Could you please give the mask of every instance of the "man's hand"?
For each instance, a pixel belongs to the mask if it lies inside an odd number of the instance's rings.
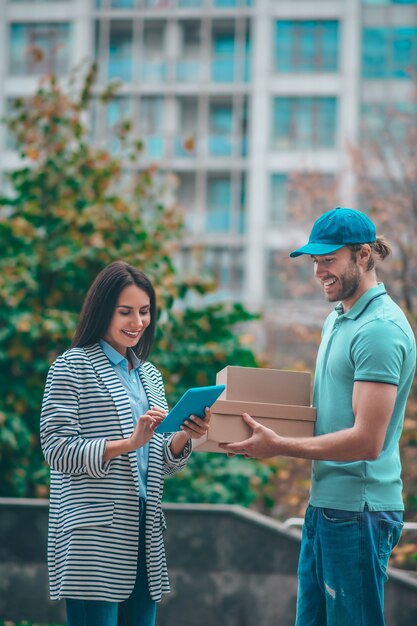
[[[395,403],[398,388],[391,384],[360,381],[356,381],[353,388],[352,406],[355,419],[351,427],[336,431],[315,436],[303,437],[282,437],[258,423],[247,414],[243,414],[243,418],[252,430],[252,436],[243,441],[229,444],[221,444],[222,449],[231,454],[242,454],[250,458],[267,458],[277,455],[317,460],[325,460],[341,462],[351,462],[359,460],[375,460],[379,455],[382,449]]]
[[[257,459],[269,458],[279,453],[279,443],[280,437],[272,430],[258,423],[249,414],[245,413],[242,416],[244,420],[252,430],[251,436],[247,439],[243,441],[234,443],[220,444],[221,448],[228,452],[228,456],[232,456],[236,454],[242,454],[248,458],[259,458]]]

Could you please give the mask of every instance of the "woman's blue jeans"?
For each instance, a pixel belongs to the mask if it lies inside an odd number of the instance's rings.
[[[154,626],[156,617],[156,604],[151,598],[149,593],[145,552],[144,546],[140,544],[139,549],[136,582],[131,595],[125,602],[113,602],[71,599],[67,599],[66,603],[67,613],[67,626]],[[140,538],[145,536],[145,502],[140,498]]]
[[[374,512],[366,509],[362,512],[355,512],[309,506],[306,511],[298,571],[299,586],[298,591],[296,626],[384,626],[384,584],[388,578],[386,571],[391,551],[399,541],[403,524],[401,511]]]

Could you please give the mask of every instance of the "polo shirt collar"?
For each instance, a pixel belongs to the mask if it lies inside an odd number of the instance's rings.
[[[122,365],[128,369],[128,360],[108,343],[104,340],[102,338],[99,342],[102,349],[105,354],[109,360],[113,365]],[[133,369],[138,369],[141,363],[140,361],[132,349],[128,348],[128,352],[130,360],[132,364]]]
[[[364,293],[355,303],[350,310],[345,313],[344,312],[342,303],[340,303],[334,308],[337,313],[339,317],[343,315],[346,319],[347,318],[355,320],[359,318],[372,301],[381,296],[387,294],[385,287],[383,283],[378,283],[376,286],[371,288]]]

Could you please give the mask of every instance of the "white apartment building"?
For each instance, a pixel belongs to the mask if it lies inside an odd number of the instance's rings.
[[[306,236],[288,215],[288,178],[293,172],[308,171],[322,176],[323,183],[342,173],[338,205],[355,206],[355,191],[348,169],[346,142],[359,140],[361,119],[372,114],[374,104],[407,102],[412,88],[407,69],[417,69],[417,0],[8,0],[0,0],[0,116],[5,114],[12,98],[33,92],[40,74],[53,70],[62,75],[86,57],[100,62],[100,86],[113,79],[124,81],[117,98],[107,110],[98,108],[92,113],[95,137],[116,148],[111,126],[125,115],[131,116],[144,142],[143,164],[158,163],[162,169],[176,173],[180,182],[178,194],[189,231],[187,246],[202,245],[201,266],[214,272],[219,282],[219,295],[243,301],[246,305],[272,310],[289,297],[277,274],[275,252],[297,246]],[[6,171],[18,163],[3,126],[0,132],[0,171]],[[28,51],[32,45],[44,50],[44,60],[36,65]],[[183,261],[189,263],[186,248]]]

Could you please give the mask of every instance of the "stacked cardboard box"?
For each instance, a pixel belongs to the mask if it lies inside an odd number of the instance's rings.
[[[249,368],[233,366],[228,366],[216,374],[216,384],[226,384],[226,389],[211,408],[212,416],[207,434],[193,443],[195,451],[225,452],[219,447],[219,443],[227,443],[241,441],[250,436],[250,429],[241,417],[243,413],[248,413],[257,421],[280,435],[293,437],[310,436],[314,435],[314,424],[316,417],[316,411],[311,405],[310,400],[311,378],[310,373],[258,368]]]

